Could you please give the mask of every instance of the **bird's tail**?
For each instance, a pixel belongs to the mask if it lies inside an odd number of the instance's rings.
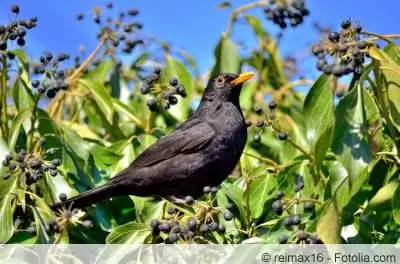
[[[56,203],[50,206],[53,211],[57,211],[63,207],[67,208],[73,208],[80,209],[88,206],[102,201],[110,198],[115,195],[115,190],[114,186],[111,186],[107,184],[106,185],[95,188],[82,193],[65,201]]]

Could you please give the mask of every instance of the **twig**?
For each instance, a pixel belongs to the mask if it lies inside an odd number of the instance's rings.
[[[262,0],[255,2],[246,4],[242,6],[237,8],[232,12],[228,22],[228,24],[224,34],[225,36],[229,36],[231,34],[233,26],[233,24],[241,13],[243,13],[251,9],[258,8],[256,7],[261,7],[270,5],[270,1],[266,0]]]

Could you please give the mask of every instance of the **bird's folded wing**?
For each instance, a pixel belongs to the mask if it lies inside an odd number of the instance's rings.
[[[198,120],[191,120],[168,135],[162,138],[138,156],[136,160],[131,164],[130,168],[136,168],[149,166],[171,158],[181,153],[191,153],[200,150],[210,143],[216,134],[213,128],[206,122]]]

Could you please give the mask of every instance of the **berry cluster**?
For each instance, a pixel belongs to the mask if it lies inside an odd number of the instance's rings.
[[[304,231],[305,226],[302,223],[302,218],[299,214],[293,213],[291,211],[292,206],[296,206],[300,203],[304,204],[303,205],[303,212],[306,214],[313,214],[315,210],[315,205],[314,201],[310,200],[300,200],[296,198],[292,199],[286,197],[282,191],[277,191],[275,196],[275,200],[272,204],[273,211],[276,215],[280,216],[286,211],[287,215],[283,219],[282,225],[288,230],[292,232],[292,239],[297,243],[317,244],[322,243],[316,234],[311,235]],[[304,187],[304,182],[302,177],[297,177],[296,182],[295,192],[300,192]],[[279,243],[284,244],[288,242],[290,238],[286,235],[279,236]]]
[[[303,22],[305,16],[309,15],[309,10],[305,6],[304,0],[271,0],[269,6],[263,10],[265,14],[267,19],[270,20],[284,30],[288,24],[293,27],[297,26]]]
[[[94,225],[92,221],[88,219],[82,221],[78,219],[81,218],[81,211],[74,209],[74,210],[63,208],[58,212],[57,212],[55,217],[47,221],[45,226],[45,230],[47,234],[52,235],[57,233],[61,233],[68,228],[71,223],[75,225],[79,224],[86,229],[91,229]],[[30,234],[35,235],[37,231],[33,222],[30,227],[27,228],[27,230]],[[63,201],[67,199],[66,193],[61,193],[59,196],[60,200]]]
[[[359,74],[361,73],[365,58],[368,54],[368,49],[371,43],[360,39],[360,34],[362,31],[361,25],[357,24],[353,26],[350,20],[344,20],[341,25],[342,28],[340,32],[329,32],[327,40],[322,41],[322,43],[314,45],[312,48],[312,53],[318,58],[317,63],[317,69],[327,74],[332,74],[338,77],[352,73]]]
[[[55,58],[51,52],[46,52],[39,58],[39,62],[33,62],[33,73],[38,76],[42,76],[40,79],[36,79],[31,82],[32,87],[37,89],[40,94],[45,94],[50,99],[54,98],[60,90],[64,90],[64,91],[68,89],[67,74],[67,70],[63,69],[60,69],[61,63],[67,60],[70,58],[69,54],[63,53],[59,53]]]
[[[3,179],[6,180],[13,176],[21,175],[27,185],[31,185],[35,183],[39,180],[44,177],[45,172],[54,177],[58,175],[57,167],[62,164],[60,159],[54,159],[50,161],[43,160],[43,158],[30,153],[28,154],[23,148],[19,153],[16,154],[8,153],[2,163],[3,167],[7,167],[8,171],[2,175]],[[47,150],[45,155],[49,155],[53,154],[53,149]]]
[[[261,142],[261,134],[263,131],[263,127],[271,125],[274,120],[275,120],[276,116],[277,102],[273,100],[272,100],[268,103],[268,107],[269,111],[267,114],[267,121],[262,120],[260,119],[256,121],[254,125],[258,128],[260,128],[259,132],[253,136],[253,142],[257,144]],[[256,115],[260,116],[264,115],[264,109],[259,106],[254,106],[253,111]],[[280,140],[285,141],[288,137],[288,136],[285,132],[281,131],[277,131],[277,136]],[[248,127],[252,125],[252,121],[247,121],[247,125]]]
[[[128,21],[129,18],[135,18],[140,12],[136,9],[131,9],[125,12],[121,12],[115,17],[110,16],[106,16],[107,11],[114,8],[114,4],[110,2],[106,4],[104,11],[99,7],[95,7],[93,10],[93,14],[92,18],[95,23],[100,25],[100,29],[97,35],[97,39],[106,38],[108,46],[107,53],[111,54],[112,52],[114,55],[117,48],[122,46],[121,51],[130,54],[134,49],[137,45],[144,44],[143,39],[132,39],[133,35],[143,28],[143,24],[137,21]],[[85,14],[81,13],[77,15],[77,19],[80,21],[84,20]]]
[[[152,229],[153,237],[159,242],[163,242],[169,244],[178,242],[179,240],[189,242],[197,238],[201,239],[203,241],[207,241],[207,236],[213,232],[225,233],[226,229],[225,226],[217,221],[218,215],[222,213],[223,217],[226,221],[230,221],[233,219],[233,215],[230,210],[233,208],[233,204],[228,204],[224,210],[212,206],[212,203],[206,202],[195,202],[192,196],[187,196],[182,203],[188,205],[193,205],[197,208],[195,216],[185,217],[184,214],[175,207],[169,207],[167,210],[168,216],[161,219],[152,219],[150,225]],[[203,190],[205,194],[209,196],[211,202],[211,196],[219,190],[215,187],[206,186]],[[161,238],[160,233],[165,233],[168,237],[164,240]]]
[[[15,41],[20,46],[25,46],[25,38],[27,31],[37,26],[37,21],[38,21],[37,17],[33,17],[29,19],[25,19],[17,20],[18,14],[20,13],[20,9],[18,5],[11,5],[11,11],[13,14],[14,18],[12,22],[6,25],[0,25],[0,51],[6,51],[8,47],[8,41]]]
[[[182,97],[187,97],[186,91],[183,85],[179,83],[178,78],[171,78],[168,83],[162,82],[161,77],[161,68],[156,68],[151,75],[144,80],[140,90],[141,94],[152,94],[154,98],[148,99],[147,104],[148,108],[152,111],[157,111],[158,107],[161,106],[168,111],[171,105],[176,105],[178,102],[176,95],[180,95]]]

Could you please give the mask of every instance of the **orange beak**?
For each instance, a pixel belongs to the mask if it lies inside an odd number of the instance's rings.
[[[239,77],[238,77],[232,81],[231,80],[231,84],[234,86],[237,86],[244,83],[245,82],[251,79],[254,75],[254,73],[252,72],[246,72],[241,74],[240,73]]]

